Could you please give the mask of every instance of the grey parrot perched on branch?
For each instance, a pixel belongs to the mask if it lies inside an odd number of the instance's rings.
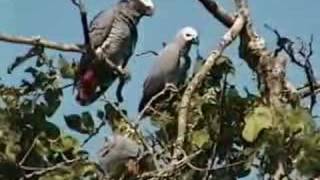
[[[143,16],[152,16],[154,12],[154,5],[152,0],[120,0],[114,7],[109,10],[105,10],[101,12],[94,18],[90,24],[89,34],[92,48],[95,51],[96,57],[89,53],[84,53],[81,58],[78,73],[75,84],[76,84],[77,94],[76,98],[80,105],[88,105],[92,103],[108,89],[118,76],[107,64],[104,60],[107,59],[117,66],[125,69],[129,59],[134,52],[138,37],[137,25]],[[124,82],[120,80],[120,84]]]
[[[111,176],[115,176],[120,173],[121,175],[124,171],[125,166],[130,160],[134,160],[134,161],[138,160],[138,159],[142,152],[142,147],[137,144],[136,142],[129,138],[118,134],[117,134],[112,137],[111,141],[107,142],[104,146],[100,151],[98,155],[99,161],[100,166],[106,175]]]
[[[160,52],[158,56],[156,57],[156,61],[151,70],[150,73],[144,82],[143,91],[143,95],[139,105],[138,110],[140,113],[144,108],[145,106],[150,100],[154,96],[160,92],[164,89],[167,82],[176,86],[183,84],[187,76],[187,72],[191,64],[191,60],[188,54],[193,43],[194,44],[199,44],[199,39],[197,31],[191,27],[185,27],[179,31],[173,41],[165,46]]]

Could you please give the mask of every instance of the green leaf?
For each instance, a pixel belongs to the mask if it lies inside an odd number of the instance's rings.
[[[69,128],[83,134],[90,134],[94,132],[94,122],[92,117],[90,113],[86,112],[84,114],[83,112],[81,116],[76,114],[71,115],[67,116],[64,117],[67,125],[68,125]]]
[[[62,57],[60,57],[59,62],[60,72],[62,77],[66,79],[74,79],[74,78],[76,74],[76,69],[73,65],[69,63]]]
[[[258,136],[261,131],[268,128],[272,127],[273,119],[273,112],[270,108],[261,106],[256,108],[255,108],[252,113],[248,114],[245,118],[245,126],[242,132],[242,135],[245,140],[249,142],[254,142]]]
[[[292,110],[288,113],[287,118],[284,122],[286,126],[290,129],[291,133],[294,133],[301,130],[301,131],[305,133],[309,133],[313,131],[313,127],[314,127],[312,120],[312,115],[306,109],[302,108],[297,108],[293,110]]]
[[[43,127],[45,132],[48,139],[55,140],[58,138],[59,138],[60,134],[60,129],[54,124],[50,122],[46,122],[45,124],[44,122],[44,127]]]
[[[194,131],[192,135],[192,144],[196,145],[199,148],[203,147],[205,144],[209,142],[210,137],[207,131],[203,130],[198,130],[200,131]]]
[[[97,113],[97,117],[102,120],[103,120],[105,116],[104,111],[100,110],[98,110]]]
[[[57,141],[52,142],[50,148],[51,146],[51,149],[57,152],[65,152],[71,149],[77,149],[79,146],[78,142],[77,141],[77,140],[70,136],[66,136],[62,137]]]
[[[38,73],[38,70],[37,69],[32,67],[27,67],[29,68],[25,69],[25,72],[29,73],[34,77],[36,77]]]
[[[90,113],[89,112],[85,112],[83,113],[82,114],[82,121],[85,128],[86,126],[86,130],[90,133],[93,133],[95,129],[95,126],[94,121]]]
[[[60,97],[62,94],[61,90],[57,89],[49,89],[45,92],[44,97],[45,101],[47,102],[47,106],[45,108],[45,112],[48,117],[51,117],[56,111],[59,107],[61,103]]]

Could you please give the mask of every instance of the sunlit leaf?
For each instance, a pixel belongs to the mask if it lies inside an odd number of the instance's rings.
[[[200,148],[204,145],[209,142],[210,137],[207,131],[203,130],[198,130],[200,131],[196,131],[192,133],[192,144],[196,145],[199,149]]]
[[[273,113],[271,109],[270,108],[261,106],[254,109],[253,112],[252,112],[245,117],[245,126],[242,132],[242,135],[245,140],[249,142],[254,142],[258,136],[261,131],[268,128],[272,127],[273,119]]]
[[[76,70],[75,66],[74,66],[66,61],[64,58],[60,57],[59,62],[60,73],[63,78],[68,79],[74,79],[76,74]]]
[[[313,125],[312,118],[311,114],[305,109],[301,108],[297,108],[288,112],[288,114],[286,119],[284,122],[289,129],[290,129],[292,133],[294,133],[300,130],[301,131],[306,133],[310,133],[313,129]]]

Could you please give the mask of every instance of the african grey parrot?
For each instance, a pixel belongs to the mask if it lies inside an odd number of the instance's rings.
[[[117,76],[105,62],[104,60],[108,59],[116,65],[125,69],[129,59],[134,52],[138,37],[137,25],[138,25],[140,19],[144,16],[152,16],[154,12],[154,5],[152,0],[121,0],[111,9],[100,12],[93,20],[90,25],[90,31],[89,33],[91,44],[98,58],[95,58],[88,53],[83,54],[80,61],[78,76],[76,79],[76,87],[78,92],[76,99],[82,105],[88,105],[95,101],[113,83]]]
[[[190,50],[192,44],[198,44],[199,40],[197,31],[191,27],[185,27],[179,31],[173,41],[165,46],[160,52],[156,59],[156,61],[152,68],[150,73],[144,82],[143,91],[143,95],[139,105],[138,110],[140,113],[144,108],[145,106],[153,96],[162,91],[166,84],[169,83],[173,84],[177,86],[183,84],[187,76],[187,72],[190,67],[191,60],[188,54]]]
[[[136,142],[129,138],[118,134],[117,134],[112,137],[111,141],[104,145],[104,146],[100,151],[98,155],[100,167],[103,169],[104,173],[108,175],[109,176],[113,176],[117,175],[117,171],[121,171],[124,166],[125,168],[125,164],[131,159],[134,160],[138,159],[142,152],[142,147],[137,144]]]

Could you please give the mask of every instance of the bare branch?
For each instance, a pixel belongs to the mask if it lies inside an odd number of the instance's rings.
[[[310,88],[309,84],[303,87],[299,88],[298,89],[298,93],[301,98],[306,98],[312,95],[312,94],[316,94],[315,95],[320,93],[320,81],[316,81],[318,82],[314,83],[313,88],[314,89],[312,92],[311,86]]]
[[[219,6],[215,0],[199,0],[197,1],[201,2],[204,7],[217,19],[223,24],[227,27],[230,28],[233,24],[235,20],[235,18],[229,14],[220,6]]]
[[[14,36],[6,34],[0,33],[0,41],[8,42],[11,43],[28,45],[37,46],[42,46],[46,48],[62,51],[71,52],[76,52],[80,53],[84,52],[84,50],[83,45],[71,44],[59,43],[55,42],[40,38],[40,36],[38,37],[32,37]]]
[[[81,158],[74,158],[76,159],[66,160],[64,161],[55,165],[50,167],[44,168],[41,170],[32,172],[32,173],[24,175],[24,177],[20,178],[20,180],[31,179],[35,177],[40,176],[52,171],[56,170],[60,168],[64,168],[62,167],[67,166],[77,162],[81,160]]]
[[[82,26],[83,27],[83,31],[85,43],[85,45],[89,46],[86,48],[88,48],[92,51],[91,47],[91,43],[89,33],[89,29],[87,17],[87,14],[85,6],[83,2],[83,0],[78,0],[78,2],[75,1],[77,0],[71,0],[74,5],[78,7],[80,13]]]
[[[185,91],[181,101],[179,113],[178,118],[178,135],[176,140],[176,144],[180,147],[183,145],[185,137],[186,129],[187,122],[189,109],[192,96],[195,91],[202,83],[206,76],[206,75],[212,68],[215,64],[217,59],[221,56],[225,48],[232,43],[232,42],[238,35],[241,31],[244,26],[245,22],[245,17],[241,14],[239,14],[239,15],[234,23],[227,33],[224,35],[222,40],[219,44],[218,48],[210,54],[205,63],[191,81]]]
[[[275,52],[275,54],[279,53],[280,51],[284,51],[289,57],[292,63],[293,63],[303,70],[307,79],[309,88],[308,91],[308,95],[306,96],[310,96],[310,111],[312,112],[313,108],[317,101],[316,95],[315,91],[317,90],[315,87],[316,83],[316,79],[314,73],[314,71],[312,65],[310,61],[311,57],[313,54],[313,35],[311,35],[309,43],[305,43],[301,38],[297,38],[300,43],[300,48],[296,49],[294,48],[294,44],[295,44],[292,40],[287,37],[282,36],[277,30],[268,25],[266,25],[266,27],[275,33],[277,37],[277,44],[278,48]]]
[[[26,160],[27,159],[34,148],[36,144],[37,139],[38,141],[38,137],[39,136],[35,137],[31,145],[23,157],[18,164],[20,165],[18,166],[22,166]]]

